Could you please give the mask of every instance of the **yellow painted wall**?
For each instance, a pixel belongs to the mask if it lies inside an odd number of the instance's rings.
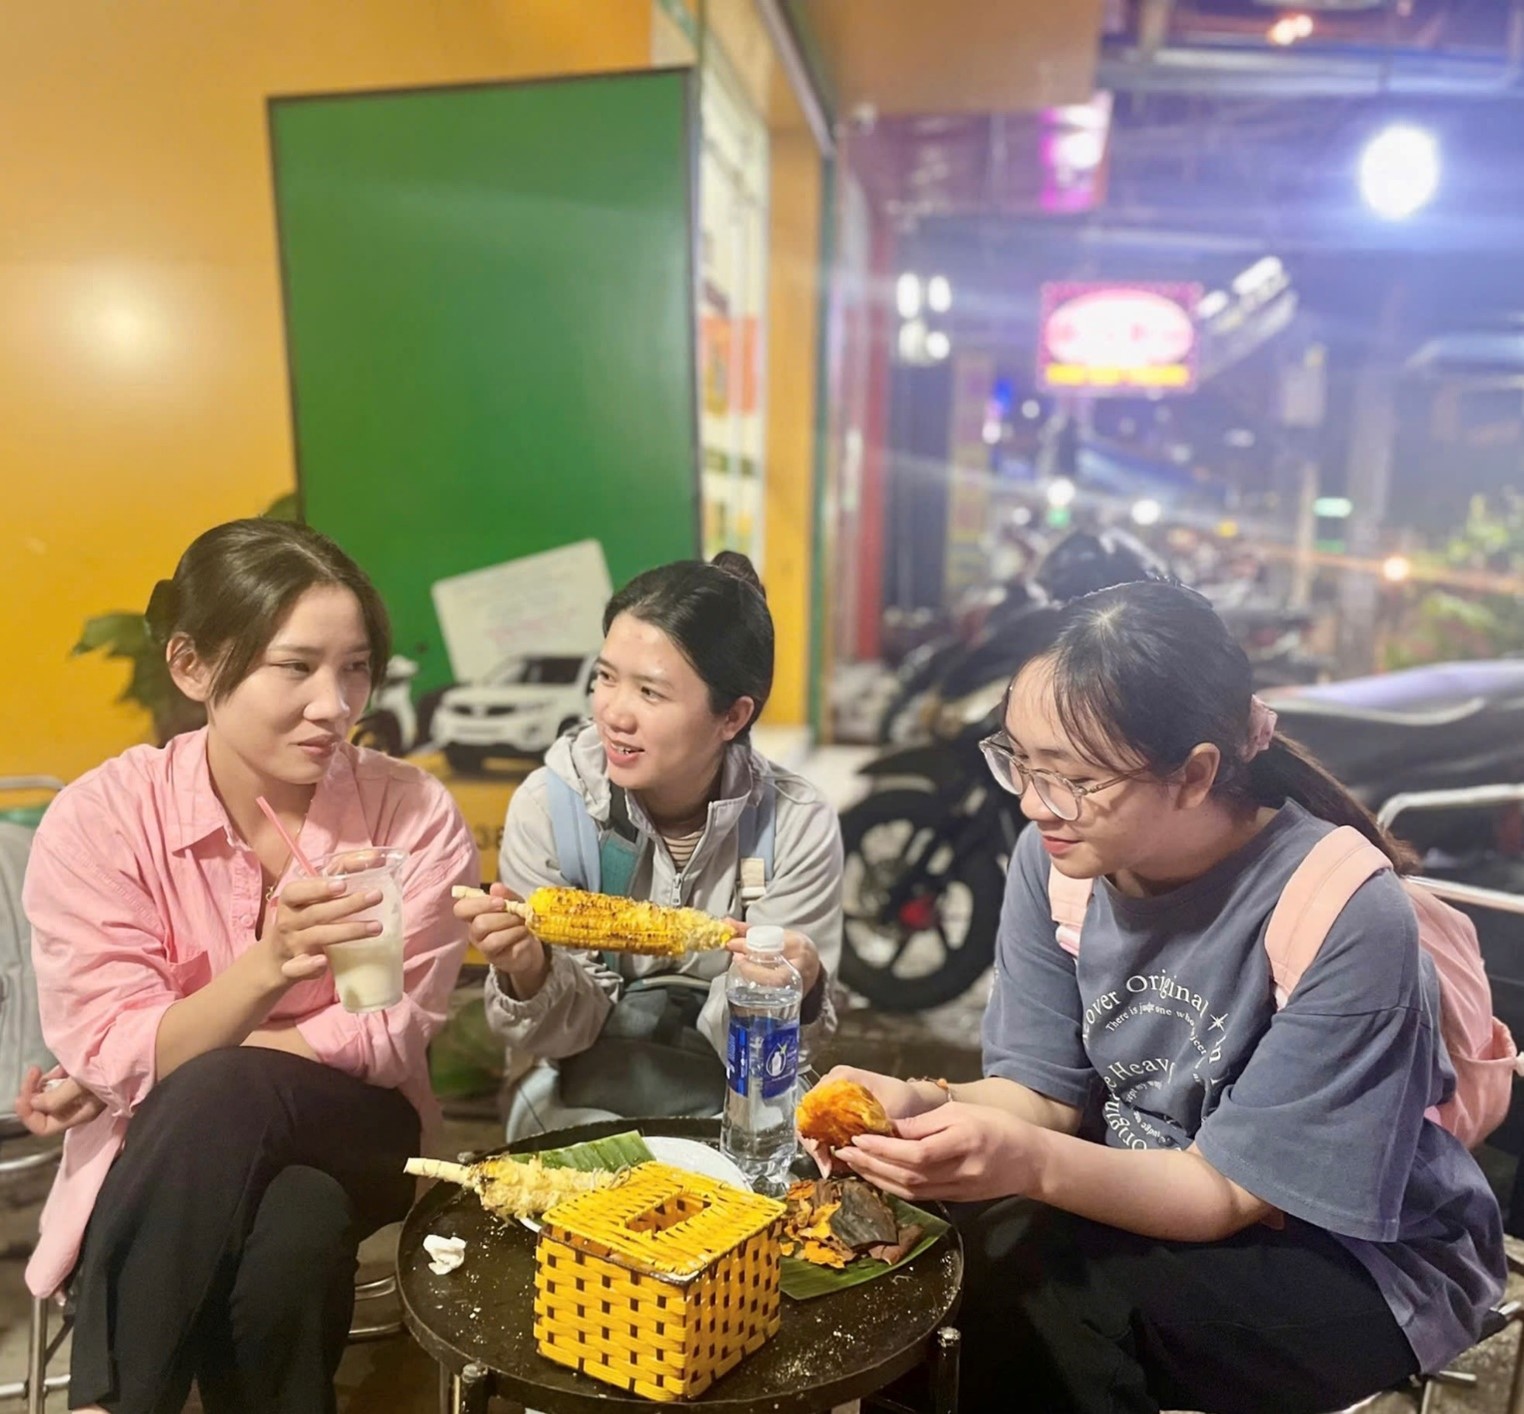
[[[792,128],[770,134],[771,166],[767,356],[767,456],[765,498],[766,582],[778,640],[775,683],[767,720],[775,726],[807,723],[816,409],[822,172],[819,152],[807,130]]]
[[[770,162],[764,518],[764,573],[777,639],[775,682],[765,721],[773,727],[808,723],[814,461],[818,346],[822,169],[820,155],[753,0],[707,0],[696,9],[710,42],[718,44],[769,130]]]
[[[265,109],[267,95],[644,67],[650,61],[650,0],[18,0],[5,5],[0,60],[0,501],[0,637],[8,670],[0,695],[0,773],[49,772],[69,778],[146,735],[147,721],[135,708],[109,706],[126,681],[125,664],[66,657],[85,617],[111,609],[138,609],[193,535],[215,522],[260,511],[294,482]]]

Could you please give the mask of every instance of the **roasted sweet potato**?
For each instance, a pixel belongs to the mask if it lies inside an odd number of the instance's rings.
[[[823,1144],[833,1150],[849,1145],[858,1134],[893,1134],[893,1125],[882,1105],[873,1094],[857,1082],[839,1078],[822,1082],[805,1095],[798,1106],[796,1122],[802,1138]]]

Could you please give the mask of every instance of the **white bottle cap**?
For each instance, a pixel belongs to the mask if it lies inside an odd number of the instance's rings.
[[[784,947],[784,930],[779,926],[759,925],[750,928],[745,936],[746,947],[749,952],[768,954],[781,954]]]

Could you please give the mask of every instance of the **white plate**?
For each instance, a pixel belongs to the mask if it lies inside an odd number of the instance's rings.
[[[650,1136],[645,1141],[654,1158],[667,1164],[749,1190],[750,1186],[739,1168],[715,1148],[699,1141],[674,1137]]]
[[[658,1136],[645,1136],[644,1140],[654,1159],[666,1164],[749,1190],[750,1186],[739,1168],[716,1149],[699,1141],[674,1137]],[[541,1225],[535,1218],[519,1218],[520,1225],[537,1234]]]

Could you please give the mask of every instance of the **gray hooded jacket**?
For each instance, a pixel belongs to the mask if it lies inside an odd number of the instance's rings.
[[[639,842],[630,896],[795,929],[813,941],[828,979],[838,971],[842,929],[842,846],[836,813],[809,782],[770,763],[747,744],[727,748],[719,798],[709,805],[707,825],[686,869],[680,875],[650,820],[633,797],[626,802]],[[621,954],[611,969],[602,954],[551,949],[551,970],[541,991],[522,1002],[507,993],[491,970],[486,985],[487,1017],[492,1030],[508,1044],[509,1058],[508,1137],[608,1117],[561,1104],[554,1061],[586,1050],[596,1040],[624,984],[640,978],[679,972],[709,986],[697,1026],[723,1058],[727,1023],[723,983],[731,955],[724,951],[693,953],[676,960]],[[542,768],[532,773],[510,799],[499,860],[499,879],[521,896],[538,887],[566,885],[557,855],[548,802],[547,773],[553,772],[578,790],[600,830],[607,827],[611,799],[604,750],[596,728],[589,726],[554,743]],[[743,911],[738,897],[739,821],[747,804],[762,796],[762,774],[771,774],[776,792],[774,862],[765,894]],[[827,984],[818,1016],[801,1026],[801,1065],[835,1032],[836,1015]]]

